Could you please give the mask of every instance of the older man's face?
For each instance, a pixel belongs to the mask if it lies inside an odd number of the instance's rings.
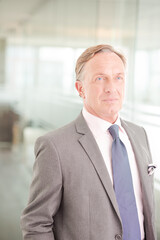
[[[84,68],[83,79],[81,82],[79,81],[76,82],[76,87],[79,93],[83,99],[84,105],[87,111],[96,116],[112,123],[114,123],[117,119],[120,108],[121,110],[124,97],[125,79],[125,68],[123,63],[119,56],[114,53],[106,52],[102,52],[97,54],[91,59],[87,62]]]

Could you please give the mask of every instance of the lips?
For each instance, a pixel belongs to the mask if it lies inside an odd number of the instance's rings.
[[[110,99],[105,99],[101,101],[108,102],[114,102],[119,100],[116,98],[108,98]]]

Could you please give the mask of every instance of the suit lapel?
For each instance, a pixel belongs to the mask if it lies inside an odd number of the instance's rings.
[[[153,188],[151,179],[152,177],[148,175],[147,168],[151,160],[151,157],[147,148],[147,146],[144,146],[143,143],[147,139],[139,139],[139,135],[137,131],[134,131],[133,127],[131,128],[128,123],[122,120],[121,119],[122,126],[125,130],[126,131],[132,146],[136,161],[139,173],[140,181],[141,181],[142,197],[144,211],[144,215],[146,215],[146,219],[151,219],[152,213],[152,208],[153,198],[152,200],[153,192]]]
[[[88,156],[93,165],[102,184],[116,212],[120,220],[120,216],[118,206],[116,201],[115,194],[113,188],[108,171],[106,167],[105,163],[98,146],[85,120],[81,114],[77,119],[76,122],[76,128],[78,133],[81,134],[79,140],[78,140],[81,145]]]
[[[130,127],[126,121],[121,120],[122,126],[125,130],[128,136],[132,146],[136,161],[140,177],[141,181],[142,179],[145,185],[144,186],[148,189],[149,186],[150,186],[150,181],[147,170],[148,164],[150,163],[150,159],[151,157],[149,154],[148,149],[145,148],[147,147],[143,145],[143,142],[145,142],[145,139],[140,139],[139,136],[138,132],[134,131],[134,129]],[[148,183],[149,185],[148,187]]]

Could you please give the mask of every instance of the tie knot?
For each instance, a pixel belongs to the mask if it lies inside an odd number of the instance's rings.
[[[118,136],[119,138],[119,126],[115,124],[113,125],[111,125],[108,130],[109,130],[110,133],[114,141]]]

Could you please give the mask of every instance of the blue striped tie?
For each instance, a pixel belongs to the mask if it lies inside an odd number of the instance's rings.
[[[140,228],[139,223],[137,210],[136,203],[133,186],[131,173],[127,152],[125,147],[122,141],[120,140],[119,135],[119,129],[118,125],[114,124],[108,129],[113,138],[112,149],[112,160],[113,180],[114,188],[117,201],[119,208],[121,218],[122,222],[123,232],[123,240],[141,240]]]

